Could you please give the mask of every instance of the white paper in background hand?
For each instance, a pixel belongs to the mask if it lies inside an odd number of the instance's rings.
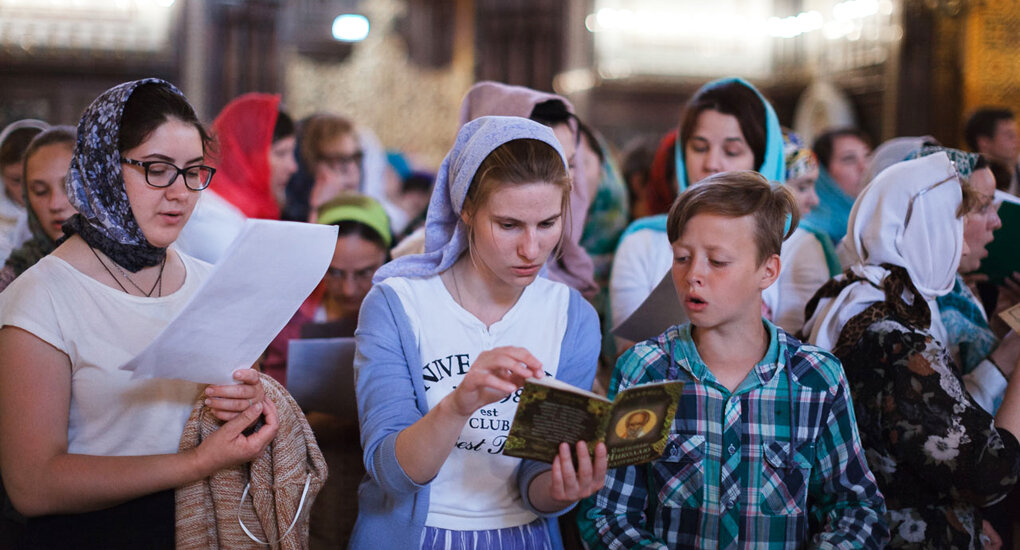
[[[671,271],[667,271],[652,292],[632,314],[612,330],[613,335],[635,342],[640,342],[647,339],[656,337],[672,326],[686,322],[688,319],[679,300],[672,278]]]
[[[321,280],[332,259],[339,229],[331,225],[249,219],[210,274],[178,316],[173,319],[141,353],[119,368],[133,372],[132,378],[171,378],[211,384],[233,384],[233,370],[252,366]]]

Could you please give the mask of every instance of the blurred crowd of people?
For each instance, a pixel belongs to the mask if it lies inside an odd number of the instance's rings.
[[[1011,548],[1020,457],[1020,338],[997,315],[1020,302],[1020,273],[991,278],[981,267],[992,241],[1020,230],[1002,225],[999,206],[1017,207],[1020,151],[1015,115],[1006,108],[980,108],[966,122],[967,151],[941,146],[932,136],[898,137],[877,145],[858,128],[828,128],[808,143],[783,125],[765,95],[740,78],[711,81],[691,96],[669,134],[616,146],[583,120],[564,96],[495,82],[477,82],[463,98],[459,134],[441,167],[422,166],[413,156],[387,149],[368,127],[337,113],[320,112],[295,122],[277,94],[249,93],[232,100],[207,127],[173,84],[153,78],[118,85],[98,97],[75,127],[21,119],[0,132],[0,471],[6,489],[1,546],[32,548],[244,547],[273,537],[289,548],[531,548],[798,547],[829,542],[847,547]],[[176,316],[250,218],[337,225],[336,248],[323,279],[252,369],[239,370],[234,385],[208,386],[173,380],[135,380],[117,367],[138,353]],[[662,459],[609,470],[604,446],[568,441],[552,465],[502,456],[506,433],[481,419],[512,419],[524,379],[544,375],[609,396],[632,385],[668,378],[687,382]],[[357,419],[297,408],[285,390],[290,342],[322,335],[356,338]],[[639,310],[664,279],[670,277],[679,297],[674,327],[641,343],[614,336],[613,330]],[[250,475],[257,533],[238,534],[236,500]],[[282,491],[256,494],[255,472],[265,471]]]

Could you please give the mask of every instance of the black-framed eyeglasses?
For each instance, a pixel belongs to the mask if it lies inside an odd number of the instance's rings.
[[[322,155],[319,160],[327,165],[334,170],[340,170],[346,166],[354,166],[360,168],[362,165],[364,154],[362,151],[357,151],[350,155],[345,155],[341,154],[337,155]]]
[[[950,181],[955,181],[959,182],[959,174],[956,167],[956,163],[951,161],[952,169],[952,174],[941,180],[919,191],[910,198],[904,220],[904,228],[906,228],[909,224],[912,214],[913,205],[916,199],[939,186]]]
[[[120,162],[144,168],[146,181],[151,187],[162,188],[170,187],[178,176],[183,176],[186,188],[196,191],[201,191],[208,187],[216,170],[211,167],[203,165],[194,165],[181,168],[172,163],[163,161],[141,161],[121,157]]]

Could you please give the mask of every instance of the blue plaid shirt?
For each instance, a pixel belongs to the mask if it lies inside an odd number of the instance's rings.
[[[618,389],[669,378],[687,382],[663,456],[648,464],[611,469],[605,487],[595,496],[594,506],[588,513],[601,538],[611,548],[794,548],[809,545],[822,548],[881,548],[888,539],[884,501],[862,451],[845,375],[838,360],[821,349],[803,344],[765,320],[770,336],[770,349],[733,393],[719,383],[700,358],[692,340],[689,325],[674,326],[656,338],[638,344],[621,357],[615,375]],[[793,381],[793,400],[790,393],[788,369]]]

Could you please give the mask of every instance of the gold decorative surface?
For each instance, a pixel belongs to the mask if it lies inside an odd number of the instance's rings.
[[[460,101],[473,82],[472,56],[457,52],[450,66],[438,69],[419,67],[410,62],[404,40],[393,30],[393,22],[406,11],[406,3],[400,0],[364,0],[359,7],[371,22],[371,31],[367,39],[355,45],[350,56],[341,63],[316,62],[296,53],[288,55],[284,102],[296,120],[318,111],[330,111],[349,117],[358,124],[372,129],[386,148],[402,150],[429,167],[437,167],[453,142],[458,126]],[[464,9],[458,9],[457,33],[463,35],[466,27],[463,21]],[[455,48],[471,47],[470,37],[456,36]]]
[[[988,105],[1011,107],[1015,112],[1020,113],[1020,3],[1016,0],[983,0],[970,8],[967,16],[964,63],[964,112],[960,115],[965,118],[973,109]]]

